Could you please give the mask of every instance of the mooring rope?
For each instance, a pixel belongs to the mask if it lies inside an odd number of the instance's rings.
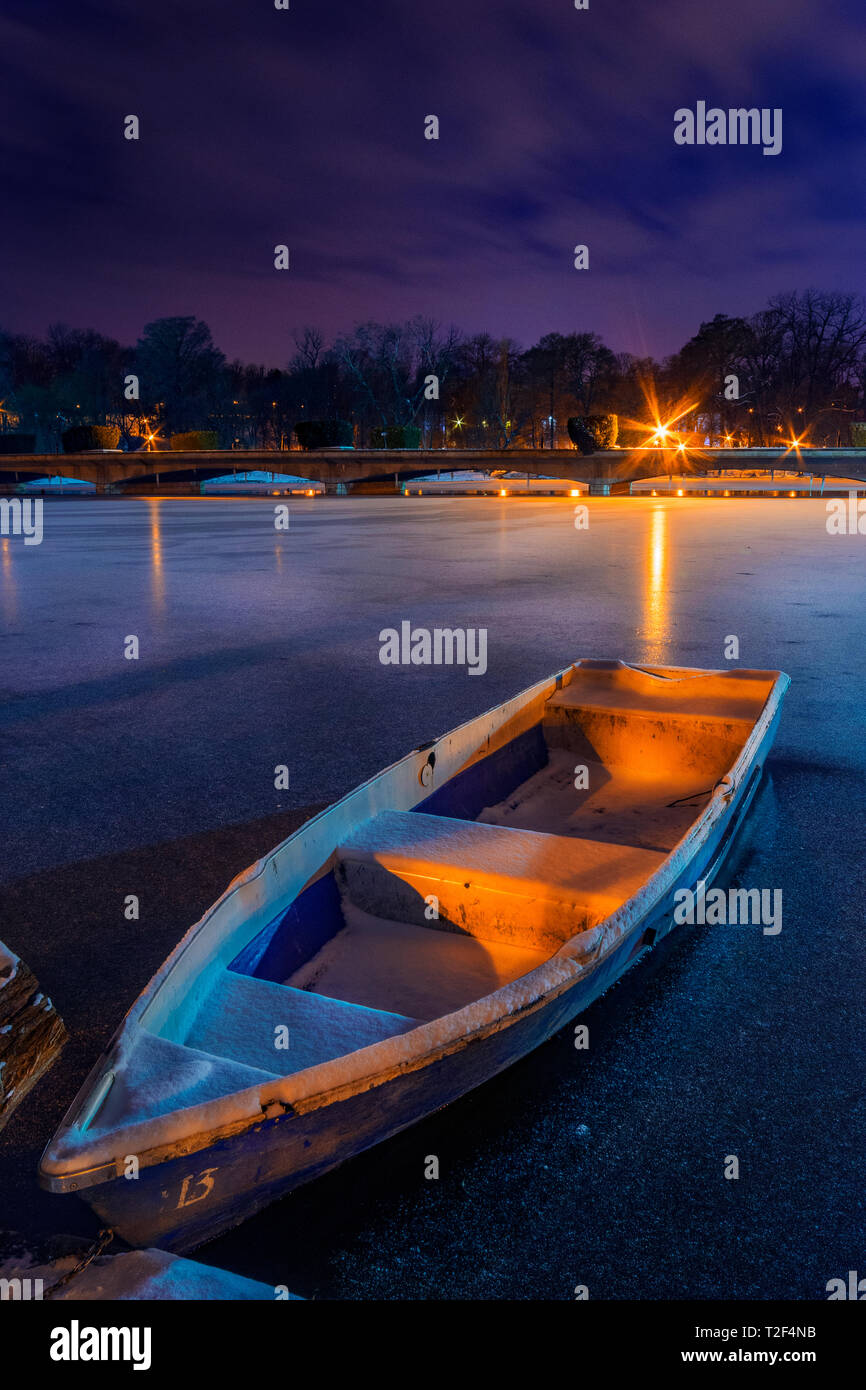
[[[729,774],[726,774],[716,782],[712,788],[692,793],[666,804],[667,809],[691,801],[698,796],[712,796],[719,787],[725,784],[729,779]]]

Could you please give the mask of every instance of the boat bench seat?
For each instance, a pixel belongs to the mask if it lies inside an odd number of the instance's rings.
[[[689,678],[664,680],[635,671],[578,670],[572,680],[545,703],[544,734],[548,747],[568,749],[578,766],[596,760],[608,767],[640,771],[661,788],[693,777],[693,788],[710,787],[735,763],[773,684],[763,674],[739,670]]]
[[[363,823],[337,850],[337,876],[346,897],[366,914],[427,928],[466,933],[480,940],[501,941],[552,953],[573,936],[599,923],[633,895],[666,858],[662,851],[411,812],[386,811]],[[437,898],[438,920],[429,920],[427,898]]]
[[[774,684],[767,673],[738,668],[727,671],[705,673],[680,679],[664,679],[633,669],[619,667],[615,663],[609,670],[599,664],[592,667],[577,668],[570,682],[551,696],[545,704],[546,711],[580,709],[632,714],[730,721],[743,720],[752,725],[760,712]]]
[[[187,1047],[274,1074],[289,1075],[418,1027],[418,1020],[393,1013],[311,993],[227,970],[221,975],[199,1009],[184,1040]],[[277,1041],[287,1036],[288,1047],[278,1047]]]

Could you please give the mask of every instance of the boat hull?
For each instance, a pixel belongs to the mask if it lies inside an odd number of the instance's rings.
[[[778,709],[753,756],[751,769],[701,845],[660,897],[595,967],[582,973],[572,985],[520,1014],[503,1018],[499,1027],[464,1042],[420,1067],[394,1076],[372,1088],[302,1113],[289,1113],[262,1120],[196,1151],[141,1169],[135,1181],[119,1177],[82,1191],[80,1195],[128,1244],[185,1252],[221,1234],[283,1195],[419,1121],[497,1075],[554,1035],[604,993],[630,966],[673,927],[674,895],[679,888],[694,888],[699,879],[710,883],[721,867],[758,786],[764,762],[776,732]]]

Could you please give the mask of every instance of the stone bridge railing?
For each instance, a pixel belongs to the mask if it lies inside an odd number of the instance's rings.
[[[850,477],[866,481],[866,449],[771,449],[615,449],[584,456],[576,450],[392,450],[243,451],[124,453],[120,452],[62,455],[0,455],[0,488],[51,474],[91,482],[102,492],[108,487],[203,480],[238,472],[262,470],[295,475],[332,486],[369,481],[401,481],[445,470],[509,471],[588,482],[626,482],[655,476],[774,468],[826,477]]]

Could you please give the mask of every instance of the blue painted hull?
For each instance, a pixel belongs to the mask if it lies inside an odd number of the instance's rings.
[[[506,1026],[476,1038],[420,1068],[397,1075],[374,1088],[305,1113],[289,1113],[262,1120],[194,1152],[141,1170],[137,1180],[118,1178],[80,1192],[102,1219],[132,1245],[151,1245],[174,1251],[187,1251],[234,1226],[278,1198],[425,1117],[493,1077],[555,1034],[609,988],[649,947],[672,929],[674,892],[714,878],[755,793],[779,720],[777,712],[757,749],[752,768],[699,852],[687,863],[664,895],[600,963],[566,990],[507,1022]]]

